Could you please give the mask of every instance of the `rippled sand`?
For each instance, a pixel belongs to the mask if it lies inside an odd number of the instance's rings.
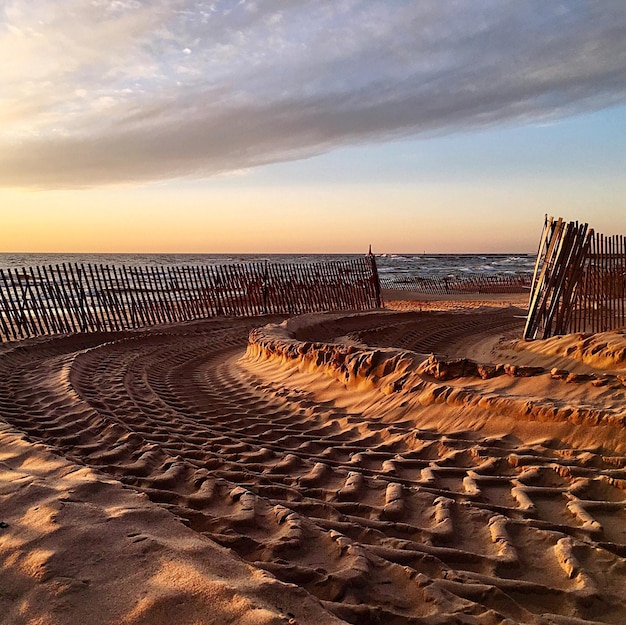
[[[316,315],[285,321],[279,318],[217,319],[143,331],[38,339],[0,346],[0,559],[3,569],[0,609],[3,623],[451,623],[618,623],[626,621],[626,385],[626,336],[619,332],[527,343],[519,340],[524,321],[521,300],[390,302],[387,312]]]

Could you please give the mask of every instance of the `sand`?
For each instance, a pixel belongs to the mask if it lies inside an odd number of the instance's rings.
[[[429,299],[386,293],[386,312],[317,314],[294,318],[218,319],[136,331],[34,339],[0,346],[0,622],[9,624],[368,623],[566,624],[626,622],[626,339],[624,331],[522,342],[524,296]]]

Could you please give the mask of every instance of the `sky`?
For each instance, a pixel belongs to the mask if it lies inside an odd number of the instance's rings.
[[[149,0],[4,0],[0,14],[0,252],[161,252],[360,253],[371,244],[377,253],[536,252],[545,214],[586,222],[604,234],[626,234],[626,3],[621,0],[414,0]]]

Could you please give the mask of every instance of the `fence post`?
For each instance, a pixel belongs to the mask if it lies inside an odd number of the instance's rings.
[[[370,244],[369,252],[367,256],[370,261],[372,273],[372,280],[374,287],[375,298],[376,308],[382,308],[382,301],[381,288],[379,276],[376,263],[375,256],[372,252]]]
[[[76,283],[80,289],[79,298],[79,303],[81,323],[81,332],[87,332],[88,328],[87,324],[86,317],[87,300],[81,275],[85,268],[76,266],[77,274],[77,279]]]
[[[269,288],[268,281],[268,262],[267,258],[264,262],[263,288],[263,310],[264,314],[268,314],[268,286]]]

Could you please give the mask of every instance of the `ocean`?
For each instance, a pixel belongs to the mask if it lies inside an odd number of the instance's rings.
[[[218,265],[266,261],[282,264],[303,263],[314,263],[354,259],[361,255],[349,254],[192,254],[48,254],[0,253],[0,269],[47,265],[55,265],[65,263],[88,263],[100,265],[152,266],[189,265]],[[384,254],[376,255],[377,265],[381,277],[390,282],[400,282],[410,277],[435,278],[489,275],[525,275],[532,274],[535,261],[535,254],[506,254]]]

